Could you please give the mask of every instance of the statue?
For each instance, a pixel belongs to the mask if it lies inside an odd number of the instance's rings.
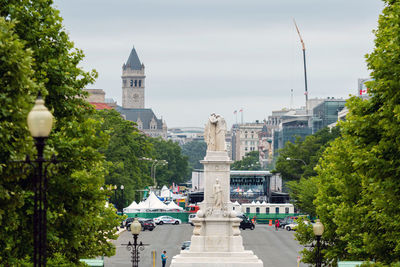
[[[214,201],[214,205],[213,207],[218,209],[222,209],[222,192],[221,185],[219,183],[219,179],[217,178],[213,188]]]
[[[226,151],[225,137],[226,131],[226,123],[223,117],[217,114],[213,113],[212,113],[209,118],[207,125],[206,123],[204,137],[207,144],[207,150],[210,151]]]

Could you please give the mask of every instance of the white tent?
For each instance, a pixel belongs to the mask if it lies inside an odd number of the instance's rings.
[[[141,211],[143,209],[160,209],[167,210],[168,208],[168,206],[166,205],[160,200],[158,198],[154,193],[155,192],[151,192],[149,196],[143,203],[140,207]]]
[[[268,204],[264,201],[260,204],[262,205],[266,205]]]
[[[164,190],[165,185],[161,191],[160,196],[160,197],[165,198],[172,198],[174,194],[167,188]]]
[[[134,201],[129,205],[129,206],[123,209],[123,212],[126,213],[131,213],[137,211],[138,204]]]
[[[258,201],[257,200],[256,205],[260,205],[262,204]]]
[[[167,205],[168,207],[168,209],[173,210],[177,210],[175,209],[182,210],[183,210],[183,208],[179,206],[173,201],[172,201]]]

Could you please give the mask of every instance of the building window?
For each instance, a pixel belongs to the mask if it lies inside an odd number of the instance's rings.
[[[249,148],[245,147],[245,151],[248,151],[248,149]]]
[[[139,87],[142,87],[142,80],[139,80]]]
[[[289,212],[289,208],[287,206],[285,209],[285,213],[288,214]]]
[[[275,213],[278,214],[279,214],[279,207],[276,207],[275,209]]]
[[[268,206],[266,209],[266,214],[269,214],[270,212],[270,208]]]
[[[130,87],[134,86],[133,85],[133,80],[130,80]]]
[[[247,207],[246,209],[246,213],[250,213],[250,207]]]
[[[259,214],[260,212],[260,208],[258,206],[256,209],[256,214]]]
[[[135,80],[134,85],[134,87],[137,87],[137,80]]]

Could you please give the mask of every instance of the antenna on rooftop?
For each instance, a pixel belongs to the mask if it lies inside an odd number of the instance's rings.
[[[290,109],[292,110],[294,105],[293,100],[293,89],[291,89],[291,93],[290,104]]]
[[[305,92],[304,92],[306,103],[306,110],[308,116],[308,95],[307,80],[306,63],[305,49],[305,45],[300,33],[299,29],[296,23],[295,19],[293,19],[293,21],[300,39],[301,45],[302,43],[303,58],[304,68],[305,86]]]

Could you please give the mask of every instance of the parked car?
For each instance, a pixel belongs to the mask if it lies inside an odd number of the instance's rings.
[[[190,248],[191,242],[192,241],[184,241],[182,244],[181,249],[184,250],[188,250]]]
[[[237,217],[243,220],[240,223],[239,228],[243,230],[248,229],[254,230],[255,226],[253,222],[250,220],[244,215],[243,216],[239,216]]]
[[[297,225],[298,227],[298,222],[295,221],[291,223],[286,225],[285,228],[288,231],[292,231],[290,230],[296,231]],[[304,224],[308,225],[312,224],[308,221],[306,220],[302,221],[304,222]]]
[[[152,219],[147,219],[143,220],[139,220],[139,222],[140,222],[142,226],[142,230],[144,231],[147,230],[151,231],[155,228],[155,224]]]
[[[189,214],[188,219],[188,221],[193,227],[194,225],[192,221],[192,219],[196,217],[196,214]]]
[[[294,230],[295,231],[298,225],[298,224],[297,222],[293,222],[291,223],[290,223],[284,226],[284,230],[285,229],[288,231]]]
[[[170,216],[161,216],[153,219],[155,223],[160,225],[165,224],[181,224],[181,220],[179,219],[174,218]]]
[[[282,220],[278,220],[280,221],[280,227],[285,229],[285,227],[286,225],[294,223],[295,219],[296,218],[286,217]]]
[[[133,217],[130,217],[128,218],[123,221],[122,220],[121,226],[122,228],[127,227],[127,225],[132,223],[134,219]]]

